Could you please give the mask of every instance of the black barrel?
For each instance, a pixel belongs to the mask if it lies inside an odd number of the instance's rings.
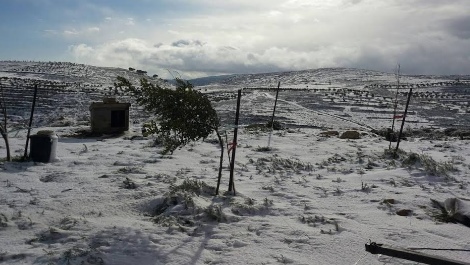
[[[57,142],[58,137],[51,132],[49,133],[39,133],[35,135],[30,136],[30,158],[35,162],[42,162],[44,163],[51,162],[51,160],[55,159],[56,148]]]

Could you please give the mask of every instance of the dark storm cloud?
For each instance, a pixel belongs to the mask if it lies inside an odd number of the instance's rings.
[[[190,41],[186,40],[180,40],[173,42],[171,45],[175,47],[181,47],[190,45]]]
[[[179,47],[190,46],[203,46],[203,43],[201,41],[197,40],[180,40],[173,42],[171,45],[175,47]]]
[[[436,40],[427,42],[409,44],[401,49],[394,52],[389,52],[386,48],[370,45],[362,47],[358,55],[354,60],[346,62],[346,61],[341,62],[344,66],[378,70],[388,72],[392,72],[398,63],[402,66],[402,71],[407,74],[470,74],[470,55],[468,47],[470,45],[470,41],[461,41],[457,40],[448,42]]]
[[[453,35],[459,38],[466,39],[470,39],[470,15],[465,16],[456,18],[452,18],[445,22],[446,29]]]

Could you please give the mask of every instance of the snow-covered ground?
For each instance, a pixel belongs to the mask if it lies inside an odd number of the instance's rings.
[[[69,126],[48,127],[46,121],[32,130],[34,135],[38,130],[51,129],[58,135],[57,154],[58,160],[52,163],[16,162],[0,162],[0,264],[13,264],[229,264],[416,264],[402,259],[366,253],[364,245],[370,241],[405,248],[439,248],[468,250],[464,251],[420,251],[466,262],[470,261],[470,228],[458,223],[446,223],[430,200],[443,201],[450,197],[469,201],[470,139],[451,136],[434,137],[412,136],[400,144],[401,158],[393,159],[387,153],[389,143],[369,130],[376,124],[366,119],[348,118],[333,110],[323,108],[325,101],[312,109],[308,100],[288,90],[279,96],[279,120],[289,128],[274,132],[268,149],[269,132],[253,129],[249,125],[267,121],[274,102],[273,91],[246,90],[243,95],[241,121],[234,174],[236,194],[227,192],[229,173],[226,155],[220,195],[214,196],[220,151],[213,134],[209,139],[188,145],[170,155],[161,156],[151,137],[143,137],[140,132],[143,118],[135,114],[130,131],[120,136],[81,138],[72,135],[89,126],[73,123]],[[234,120],[234,91],[206,88],[213,99],[217,93],[226,99],[213,102],[226,121]],[[22,156],[26,141],[26,130],[20,130],[10,135],[12,155]],[[357,129],[361,134],[361,139],[341,139],[330,131],[335,129],[340,134],[349,129]],[[63,116],[67,119],[77,116],[76,110],[63,108]],[[5,147],[1,141],[0,157],[5,157]],[[313,93],[312,100],[321,96]]]
[[[67,137],[75,128],[53,128],[60,137],[56,152],[61,161],[52,163],[14,162],[2,164],[0,194],[0,215],[2,219],[0,231],[0,259],[6,264],[310,264],[413,264],[383,256],[366,254],[363,244],[373,241],[401,247],[416,247],[470,249],[470,229],[458,223],[443,223],[431,216],[436,214],[430,199],[441,201],[452,197],[468,198],[470,141],[413,139],[402,143],[402,150],[428,155],[439,162],[449,162],[460,171],[447,172],[448,176],[432,176],[418,166],[403,167],[399,161],[383,157],[389,143],[369,133],[357,141],[321,136],[319,129],[296,129],[274,133],[271,143],[272,151],[263,151],[269,134],[241,130],[235,170],[236,197],[226,192],[230,173],[225,169],[221,187],[223,195],[214,196],[212,188],[204,189],[198,194],[182,189],[169,193],[185,181],[216,187],[219,150],[213,141],[199,142],[186,147],[171,156],[161,156],[150,140],[132,131],[121,137],[93,139],[78,139]],[[435,254],[465,261],[470,259],[468,252],[441,252]],[[21,155],[26,135],[21,134],[12,141],[12,150]],[[408,216],[398,216],[397,212],[404,209],[412,211]]]

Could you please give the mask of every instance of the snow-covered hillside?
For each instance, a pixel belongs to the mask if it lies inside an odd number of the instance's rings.
[[[33,134],[41,130],[53,130],[58,136],[57,161],[50,163],[20,162],[0,162],[0,264],[104,264],[108,265],[133,264],[151,265],[164,264],[416,264],[401,259],[367,253],[363,246],[371,241],[404,248],[454,249],[461,251],[423,250],[419,251],[465,262],[470,261],[470,228],[455,220],[454,211],[446,212],[436,205],[452,197],[464,206],[470,202],[469,186],[470,180],[469,87],[465,77],[402,77],[398,109],[403,110],[407,91],[411,85],[415,90],[406,127],[407,139],[401,142],[398,159],[390,155],[389,142],[371,130],[390,127],[396,80],[394,75],[354,69],[324,69],[295,72],[239,76],[198,87],[210,97],[222,119],[229,140],[232,134],[237,89],[243,89],[235,168],[236,195],[227,192],[229,160],[225,158],[221,194],[214,197],[220,152],[215,135],[203,141],[190,144],[170,155],[160,155],[161,147],[155,145],[155,138],[142,136],[141,125],[150,116],[132,105],[131,129],[123,135],[85,137],[77,133],[89,128],[89,103],[113,92],[108,89],[118,74],[130,77],[135,81],[141,76],[134,71],[62,63],[53,67],[45,63],[0,62],[0,83],[20,96],[9,98],[10,118],[16,128],[10,134],[12,155],[19,157],[24,153],[27,132],[23,122],[28,116],[32,85],[40,83],[37,114],[33,124]],[[276,118],[285,128],[270,134],[263,125],[271,118],[277,84],[281,82]],[[357,130],[360,139],[339,137],[347,130]],[[0,141],[0,158],[6,157],[4,144]],[[117,95],[118,101],[128,101],[128,97]]]
[[[318,127],[327,128],[342,125],[349,127],[354,125],[377,129],[389,127],[393,116],[397,79],[394,74],[366,70],[342,68],[325,68],[321,69],[290,72],[228,76],[224,78],[208,78],[213,82],[198,87],[212,98],[225,123],[230,123],[230,112],[234,104],[234,90],[244,89],[244,94],[256,101],[257,105],[248,106],[258,108],[254,111],[250,109],[245,114],[245,125],[265,119],[271,108],[278,82],[281,84],[280,103],[277,115],[279,120],[292,127]],[[0,83],[4,88],[10,104],[10,113],[16,120],[27,119],[33,93],[32,87],[36,84],[40,87],[38,105],[41,114],[51,117],[60,117],[67,113],[66,109],[78,110],[73,117],[62,117],[69,123],[75,121],[86,122],[86,115],[90,101],[100,101],[102,97],[116,94],[113,85],[117,76],[123,76],[135,82],[144,77],[165,86],[165,82],[157,77],[150,77],[133,69],[105,68],[71,63],[49,62],[9,62],[0,62]],[[407,128],[412,129],[427,127],[467,127],[470,122],[470,78],[466,76],[400,76],[400,84],[398,96],[398,114],[403,113],[409,88],[413,88],[413,96],[409,110]],[[56,122],[45,117],[39,125],[45,125]],[[137,123],[141,121],[138,113],[132,112],[132,117]],[[131,99],[121,95],[121,100],[130,101]]]
[[[67,124],[72,125],[89,123],[88,109],[91,102],[101,101],[103,97],[115,96],[116,92],[113,85],[119,75],[137,83],[140,78],[144,77],[155,83],[164,84],[164,80],[138,72],[143,70],[100,67],[64,62],[32,62],[0,61],[0,85],[3,91],[9,115],[12,120],[11,124],[15,129],[24,127],[29,116],[34,94],[34,86],[38,85],[38,98],[36,107],[37,111],[36,126],[41,126],[55,124]],[[124,96],[122,100],[129,101],[130,99]],[[135,112],[132,112],[133,118]]]
[[[470,121],[470,76],[400,76],[397,94],[397,75],[367,70],[340,68],[326,68],[321,69],[290,72],[243,75],[228,76],[222,79],[211,82],[202,87],[208,91],[216,91],[214,98],[222,100],[234,95],[232,90],[243,88],[245,94],[252,98],[256,98],[257,105],[251,105],[251,108],[264,109],[269,113],[278,83],[280,83],[280,107],[277,116],[287,124],[291,126],[330,128],[343,125],[347,127],[357,126],[378,129],[390,126],[394,110],[396,95],[398,95],[397,114],[403,114],[409,90],[413,88],[413,95],[408,114],[407,128],[412,129],[427,127],[459,127],[468,128]],[[225,95],[219,93],[227,90],[231,91]],[[228,103],[233,106],[233,101]]]

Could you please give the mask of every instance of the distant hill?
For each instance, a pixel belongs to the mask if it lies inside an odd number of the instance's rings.
[[[83,85],[89,84],[106,86],[111,85],[116,81],[116,76],[122,76],[134,81],[136,81],[143,77],[147,78],[154,81],[164,81],[156,77],[147,76],[145,71],[133,69],[127,69],[112,67],[102,67],[66,62],[41,62],[19,61],[0,61],[0,78],[14,78],[27,80],[48,81],[82,84]]]
[[[371,83],[392,83],[396,82],[395,74],[363,69],[345,68],[321,68],[305,70],[267,73],[245,74],[236,74],[204,77],[187,80],[197,86],[220,85],[250,87],[262,86],[265,87],[276,86],[278,82],[281,82],[281,86],[302,86],[340,83],[344,83],[365,85]],[[27,80],[38,80],[80,84],[83,86],[92,85],[111,86],[115,81],[117,76],[122,76],[136,82],[143,77],[155,82],[172,82],[172,80],[163,80],[157,77],[148,76],[145,70],[131,68],[127,69],[112,67],[102,67],[66,62],[41,62],[19,61],[0,61],[0,78],[15,78]],[[470,76],[430,76],[420,75],[415,76],[401,75],[401,82],[428,82],[435,79],[454,80],[458,79],[465,80],[469,80]]]
[[[199,78],[192,79],[188,80],[190,83],[196,86],[203,86],[212,84],[217,83],[222,83],[225,81],[237,75],[221,75],[219,76],[211,76]]]
[[[272,91],[280,81],[282,89],[289,93],[282,93],[283,103],[279,106],[280,112],[284,106],[285,121],[297,125],[299,118],[314,112],[319,113],[325,117],[340,117],[347,120],[353,117],[360,124],[388,122],[397,90],[397,80],[395,74],[354,68],[321,68],[308,70],[266,73],[213,76],[188,80],[207,94],[225,120],[230,120],[233,109],[234,89],[246,88],[244,100],[247,106],[257,114],[251,117],[245,123],[257,122],[260,118],[265,119],[259,112],[260,105],[267,104],[264,109],[269,109],[272,103]],[[39,88],[38,97],[36,125],[69,124],[87,124],[89,120],[89,107],[91,102],[102,101],[103,97],[116,97],[118,101],[133,102],[133,99],[113,87],[117,76],[122,76],[136,83],[143,77],[159,85],[169,85],[170,81],[147,75],[145,70],[95,66],[63,62],[0,61],[0,83],[8,105],[8,114],[16,127],[23,127],[29,115],[35,84]],[[469,122],[470,83],[469,76],[417,76],[401,75],[399,99],[402,110],[409,89],[413,88],[413,105],[410,109],[409,119],[419,126],[430,123],[447,126],[451,125],[468,126]],[[131,118],[134,122],[142,120],[138,107],[132,107]],[[304,120],[301,124],[312,124],[311,120]],[[295,108],[303,113],[295,114]]]
[[[117,76],[122,76],[136,83],[140,78],[144,77],[155,83],[163,84],[165,81],[161,79],[147,76],[145,72],[139,72],[134,69],[126,69],[110,67],[102,67],[64,62],[41,62],[19,61],[0,61],[0,85],[7,107],[7,111],[12,127],[24,127],[31,108],[34,91],[34,86],[38,87],[35,121],[37,125],[66,124],[80,124],[88,122],[89,106],[91,102],[102,101],[104,97],[117,97],[119,101],[131,102],[130,98],[115,90],[113,85]],[[71,112],[75,115],[72,119],[68,116]]]
[[[240,86],[247,87],[254,87],[259,86],[264,87],[277,86],[277,82],[281,82],[281,86],[303,86],[323,84],[339,82],[361,83],[362,84],[369,82],[389,82],[394,79],[394,74],[368,70],[348,68],[322,68],[306,70],[281,72],[249,74],[239,74],[207,77],[190,80],[189,81],[198,86],[215,85]]]

